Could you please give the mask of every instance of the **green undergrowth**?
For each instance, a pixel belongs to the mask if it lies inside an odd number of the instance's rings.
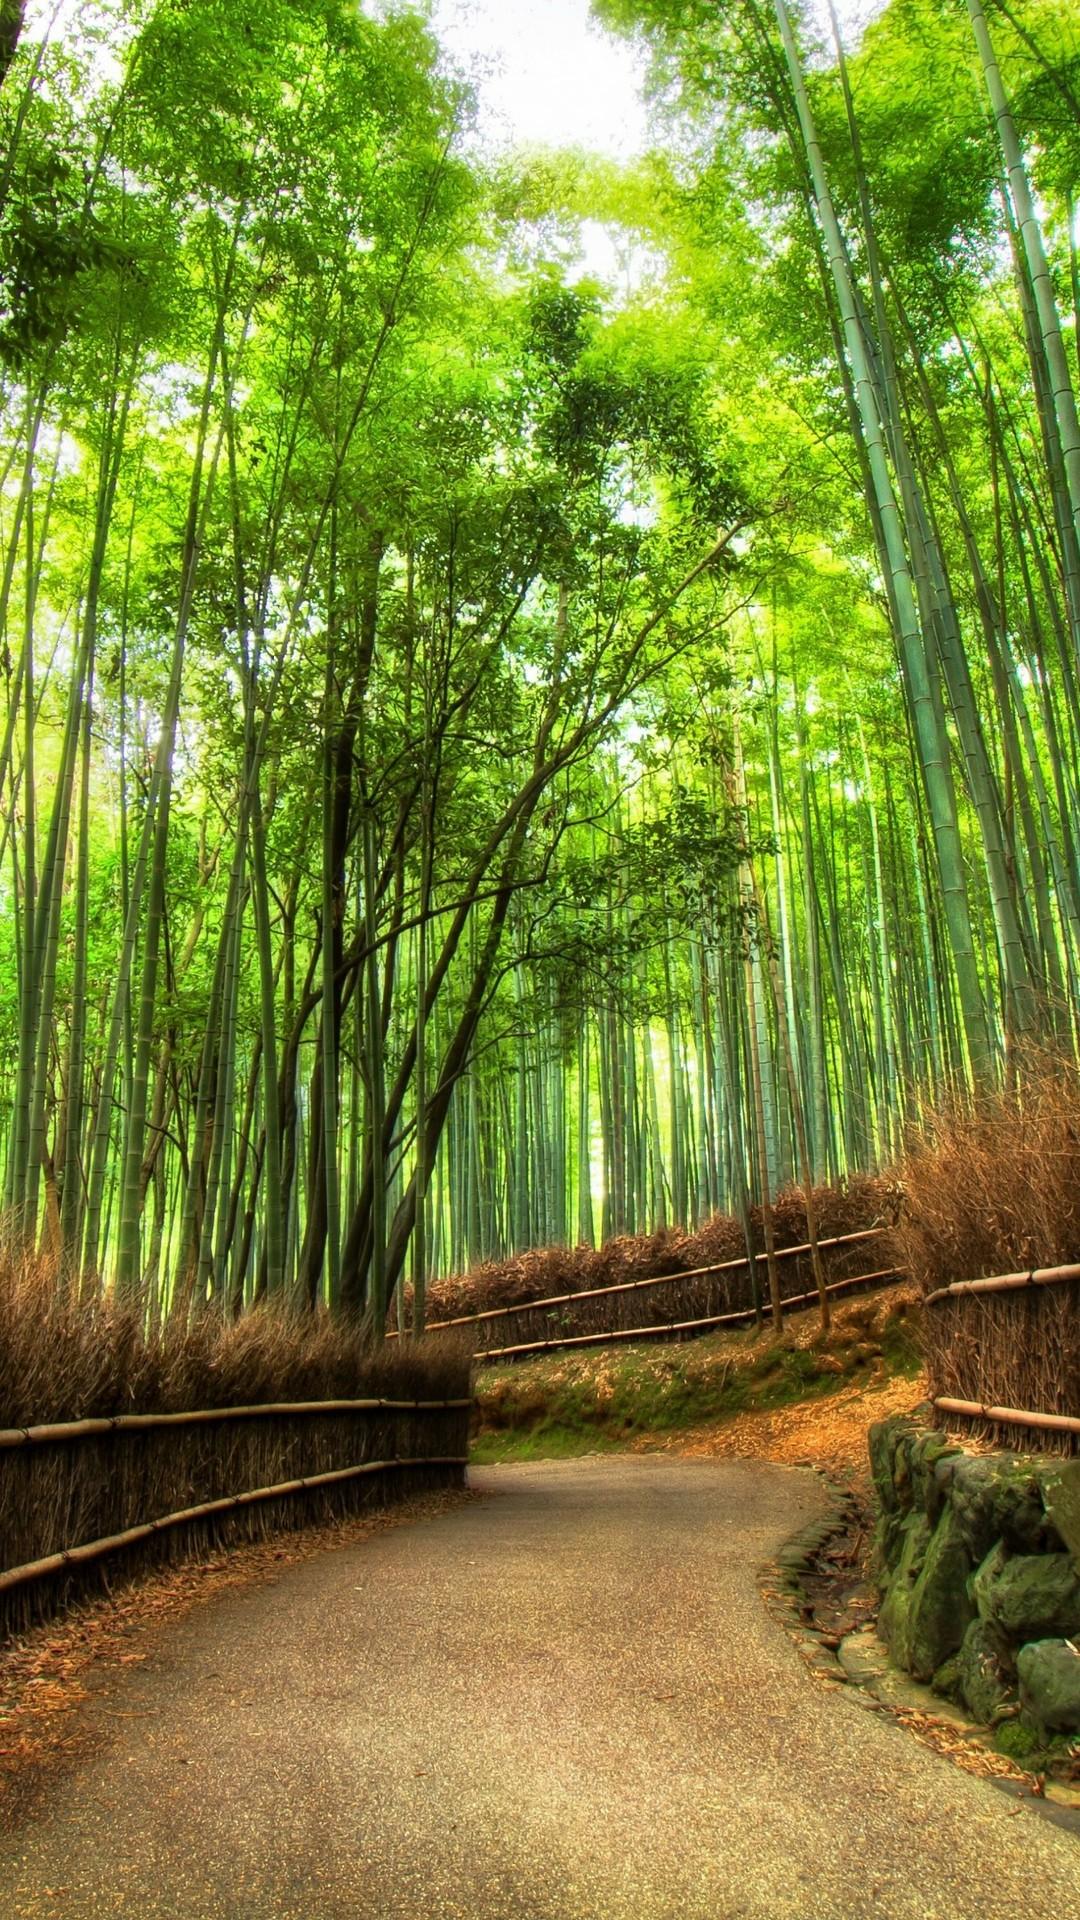
[[[567,1457],[634,1444],[649,1433],[664,1434],[718,1423],[739,1413],[770,1410],[818,1398],[863,1379],[869,1386],[895,1375],[915,1376],[920,1366],[914,1298],[907,1288],[895,1288],[835,1306],[831,1332],[823,1336],[816,1312],[792,1315],[780,1340],[753,1328],[710,1336],[687,1344],[612,1346],[544,1356],[528,1362],[484,1370],[478,1375],[472,1458],[478,1463]]]
[[[569,1426],[550,1421],[529,1429],[483,1430],[474,1438],[469,1456],[475,1464],[498,1464],[506,1462],[576,1458],[590,1453],[618,1451],[623,1442],[619,1436],[599,1427]]]

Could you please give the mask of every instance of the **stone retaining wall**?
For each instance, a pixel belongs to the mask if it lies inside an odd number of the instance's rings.
[[[870,1428],[870,1455],[879,1513],[875,1544],[877,1573],[883,1596],[878,1625],[898,1666],[966,1705],[975,1719],[993,1725],[1015,1717],[1039,1739],[1080,1731],[1080,1462],[1045,1456],[969,1452],[917,1419],[897,1416]]]

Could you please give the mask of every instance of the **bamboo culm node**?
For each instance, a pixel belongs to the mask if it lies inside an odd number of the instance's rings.
[[[1023,1290],[1035,1287],[1063,1284],[1080,1278],[1080,1264],[1067,1264],[1058,1266],[955,1282],[926,1295],[924,1304],[931,1305],[949,1298]]]

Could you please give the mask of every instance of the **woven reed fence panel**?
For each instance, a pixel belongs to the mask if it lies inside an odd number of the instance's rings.
[[[1080,1418],[1080,1278],[1050,1286],[1031,1286],[1003,1292],[965,1293],[938,1299],[928,1306],[924,1318],[924,1338],[931,1394],[981,1405]],[[1080,1451],[1080,1436],[978,1419],[964,1419],[964,1429],[1008,1447],[1071,1453]]]
[[[10,1631],[57,1610],[77,1588],[99,1586],[117,1566],[129,1567],[135,1559],[183,1557],[195,1549],[229,1539],[261,1537],[274,1529],[352,1513],[423,1489],[463,1484],[468,1443],[469,1401],[463,1400],[425,1407],[403,1406],[299,1413],[280,1408],[265,1416],[232,1419],[224,1408],[209,1420],[60,1438],[0,1448],[0,1573],[208,1502],[372,1462],[403,1460],[414,1463],[259,1503],[158,1534],[119,1555],[0,1593],[0,1631]]]
[[[467,1340],[475,1352],[564,1338],[670,1324],[750,1309],[753,1305],[753,1283],[747,1262],[695,1275],[670,1275],[574,1297],[554,1306],[531,1302],[454,1324],[455,1336]],[[882,1239],[865,1235],[846,1244],[823,1247],[821,1255],[827,1281],[852,1278],[881,1266]],[[812,1291],[815,1287],[808,1253],[779,1258],[779,1270],[782,1299],[795,1298]],[[767,1312],[768,1277],[764,1259],[757,1262],[758,1281]]]

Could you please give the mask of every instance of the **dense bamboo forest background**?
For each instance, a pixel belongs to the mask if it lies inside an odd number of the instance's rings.
[[[45,1256],[64,1295],[140,1302],[152,1323],[274,1299],[339,1308],[381,1332],[393,1299],[421,1327],[428,1278],[539,1243],[578,1243],[749,1211],[794,1181],[806,1189],[891,1162],[912,1127],[944,1101],[1014,1082],[1029,1057],[1076,1053],[1080,1030],[1080,339],[1080,7],[1071,0],[893,0],[846,51],[837,21],[775,0],[596,0],[606,26],[645,39],[656,106],[654,151],[628,166],[576,152],[487,153],[474,136],[474,92],[444,59],[422,8],[321,0],[104,0],[0,9],[0,1164],[8,1238]],[[601,222],[625,266],[610,282],[587,271],[582,235]]]

